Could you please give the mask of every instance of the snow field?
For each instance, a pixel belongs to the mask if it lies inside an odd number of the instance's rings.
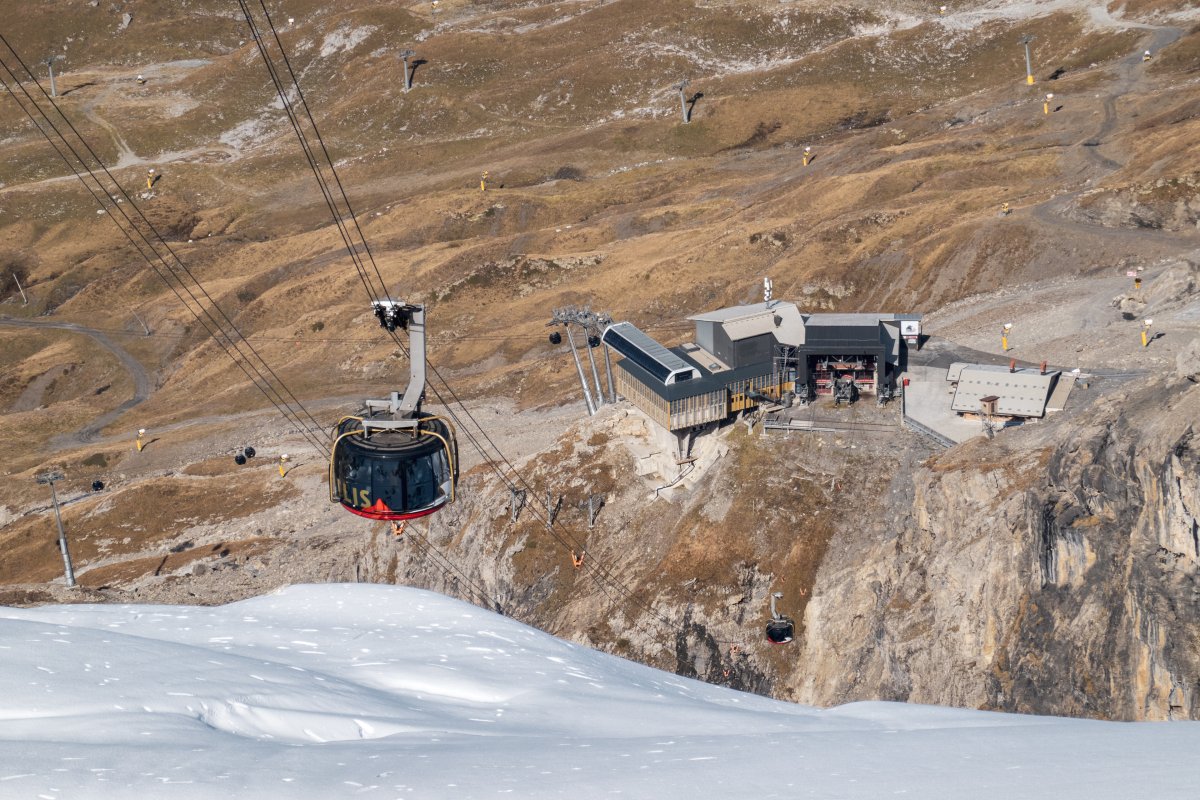
[[[0,798],[419,797],[785,797],[876,798],[884,796],[1069,798],[1194,797],[1197,773],[1186,765],[1200,744],[1200,724],[1124,724],[1019,716],[888,703],[859,703],[825,711],[779,702],[678,677],[568,643],[468,604],[414,589],[372,585],[299,586],[224,607],[62,606],[0,611]]]

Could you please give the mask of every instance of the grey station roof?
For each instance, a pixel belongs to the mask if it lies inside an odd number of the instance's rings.
[[[796,347],[802,352],[832,352],[842,355],[899,353],[899,337],[885,329],[885,322],[896,328],[901,320],[921,320],[922,314],[915,313],[802,314],[794,302],[775,301],[728,307],[687,317],[697,323],[698,339],[708,341],[701,333],[701,324],[719,325],[732,342],[770,334],[780,343]],[[663,399],[671,401],[719,390],[736,383],[770,374],[774,367],[770,359],[732,369],[696,344],[668,349],[627,321],[608,326],[602,340],[624,358],[615,365]]]
[[[729,307],[687,317],[691,321],[719,323],[732,342],[770,333],[780,342],[793,345],[803,344],[804,340],[804,321],[796,305],[786,301],[770,301],[772,302]]]
[[[615,369],[623,370],[656,395],[666,401],[673,401],[705,394],[723,389],[730,385],[741,381],[760,377],[771,372],[771,363],[756,364],[734,369],[727,369],[714,374],[696,363],[695,368],[699,377],[695,379],[682,380],[669,385],[660,384],[650,373],[631,358],[623,358],[614,365]],[[681,348],[675,348],[671,351],[687,360],[691,357]]]
[[[1044,417],[1047,401],[1060,375],[1059,371],[1049,371],[1044,374],[1033,368],[1020,368],[1012,371],[1005,366],[966,364],[954,364],[959,367],[958,382],[951,408],[957,412],[980,412],[982,397],[997,396],[996,413],[1007,416]]]
[[[923,316],[918,313],[815,313],[804,315],[805,325],[814,327],[827,326],[868,326],[877,325],[883,322],[890,322],[904,320],[920,320]]]
[[[834,336],[845,339],[849,330],[862,329],[859,335],[849,335],[851,339],[878,338],[874,336],[867,337],[866,328],[876,328],[883,323],[896,323],[906,320],[921,320],[923,315],[918,313],[801,313],[794,303],[786,301],[770,301],[772,302],[733,306],[690,316],[686,319],[701,323],[719,323],[731,341],[737,341],[769,333],[773,334],[778,342],[795,346],[804,345],[809,337],[806,329],[840,329]]]
[[[966,362],[953,362],[947,370],[946,380],[949,382],[956,382],[959,380],[962,370],[973,365]]]
[[[786,304],[782,301],[773,303],[760,303],[727,307],[687,317],[687,319],[695,321],[724,322],[758,315],[768,310],[768,306],[774,307]],[[787,305],[795,305],[787,303]]]
[[[641,367],[644,372],[663,385],[699,378],[700,374],[696,367],[690,364],[629,322],[618,322],[607,327],[602,338],[603,342],[614,349],[617,353]]]

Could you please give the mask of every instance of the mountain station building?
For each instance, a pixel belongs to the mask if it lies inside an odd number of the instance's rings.
[[[811,398],[832,393],[835,378],[852,378],[857,390],[866,394],[891,393],[905,356],[905,348],[919,344],[921,315],[880,313],[802,313],[793,302],[772,301],[731,307],[689,317],[696,324],[694,341],[668,349],[628,321],[611,324],[604,332],[602,342],[620,357],[614,370],[617,391],[663,428],[680,432],[723,420],[764,402],[785,400],[789,393]]]

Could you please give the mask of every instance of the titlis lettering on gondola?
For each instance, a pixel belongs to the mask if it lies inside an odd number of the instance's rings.
[[[360,489],[356,487],[350,487],[342,480],[338,480],[339,493],[342,499],[349,501],[350,505],[356,508],[364,508],[370,505],[370,493],[368,489]]]

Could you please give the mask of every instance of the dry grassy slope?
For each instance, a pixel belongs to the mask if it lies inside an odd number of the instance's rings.
[[[1144,261],[1179,251],[1178,239],[1128,238],[1096,225],[1098,204],[1137,193],[1162,215],[1192,197],[1198,138],[1195,28],[1133,74],[1138,92],[1115,100],[1113,124],[1106,128],[1106,106],[1146,30],[1105,27],[1066,7],[1033,19],[966,18],[983,4],[957,1],[944,21],[919,3],[715,2],[475,2],[443,0],[436,20],[425,3],[352,2],[288,2],[274,13],[287,48],[389,287],[432,308],[432,357],[464,397],[510,397],[521,408],[547,407],[577,395],[573,364],[545,341],[543,324],[556,304],[591,303],[673,342],[687,335],[680,318],[703,308],[755,300],[763,273],[809,309],[933,309],[968,295],[1034,279],[1088,275],[1130,257]],[[62,106],[128,190],[140,188],[150,165],[165,174],[153,197],[138,204],[286,382],[306,400],[379,393],[405,369],[374,328],[361,291],[233,3],[129,3],[134,20],[124,32],[111,4],[47,2],[34,11],[6,1],[7,36],[29,61],[68,45],[59,82]],[[27,509],[42,500],[28,476],[51,462],[79,476],[117,476],[127,491],[112,513],[69,512],[105,542],[140,495],[177,481],[163,534],[176,537],[225,507],[249,509],[263,487],[229,473],[184,477],[191,465],[266,436],[260,423],[212,419],[265,404],[114,229],[5,95],[0,102],[0,276],[5,316],[53,315],[109,330],[155,375],[156,392],[93,447],[57,450],[50,440],[130,396],[115,359],[75,334],[0,331],[0,464],[17,479],[0,494],[0,508]],[[705,493],[686,501],[678,518],[654,512],[607,543],[610,551],[650,542],[619,566],[644,592],[695,606],[698,638],[732,636],[721,594],[739,585],[759,594],[774,574],[787,574],[790,598],[810,584],[827,539],[845,520],[813,518],[814,537],[780,557],[801,479],[769,473],[762,482],[777,502],[734,496],[725,515],[704,511]],[[530,614],[643,653],[649,644],[600,623],[586,591],[564,616],[546,603],[565,589],[554,581],[526,597]],[[130,432],[198,418],[212,424],[172,430],[170,448],[131,458]],[[13,411],[17,398],[55,366],[79,362],[75,372],[44,387],[41,410]],[[135,574],[154,541],[138,539],[109,553],[111,574]],[[287,523],[260,510],[231,528],[239,541],[282,532]],[[383,561],[374,575],[426,582],[439,580],[430,563]],[[700,93],[691,125],[680,125],[673,82],[686,75]],[[58,567],[44,541],[22,558],[20,574],[49,577]],[[727,468],[739,481],[772,456],[744,442]],[[401,92],[396,52],[411,45],[422,60],[412,93]],[[562,553],[517,549],[515,568],[526,579]],[[1161,21],[1187,3],[1126,3],[1127,16]],[[712,597],[678,596],[679,568],[709,577]],[[323,500],[316,468],[307,494],[287,502],[312,520]],[[1035,34],[1036,88],[1023,86],[1022,34]],[[782,665],[757,664],[737,674],[745,686],[764,687]],[[856,480],[856,501],[887,517],[885,495]],[[1079,191],[1081,224],[1047,200]],[[763,516],[764,533],[751,537],[727,521]],[[709,650],[698,663],[683,657],[675,667],[712,676]],[[13,269],[32,292],[28,308],[13,300]],[[861,463],[835,459],[828,473],[871,474]],[[1043,116],[1038,98],[1051,89],[1062,109]],[[33,521],[9,523],[0,537],[25,536]],[[605,456],[611,482],[623,467],[615,450]],[[489,544],[488,557],[499,559],[516,541]],[[487,194],[476,187],[483,169],[493,174]],[[816,150],[811,166],[799,164],[804,144]],[[156,334],[138,338],[137,312]],[[332,422],[338,406],[327,403],[316,414]],[[883,453],[886,463],[903,463],[911,454]],[[995,216],[1004,200],[1016,209],[1008,219]],[[496,489],[470,479],[484,496]]]

